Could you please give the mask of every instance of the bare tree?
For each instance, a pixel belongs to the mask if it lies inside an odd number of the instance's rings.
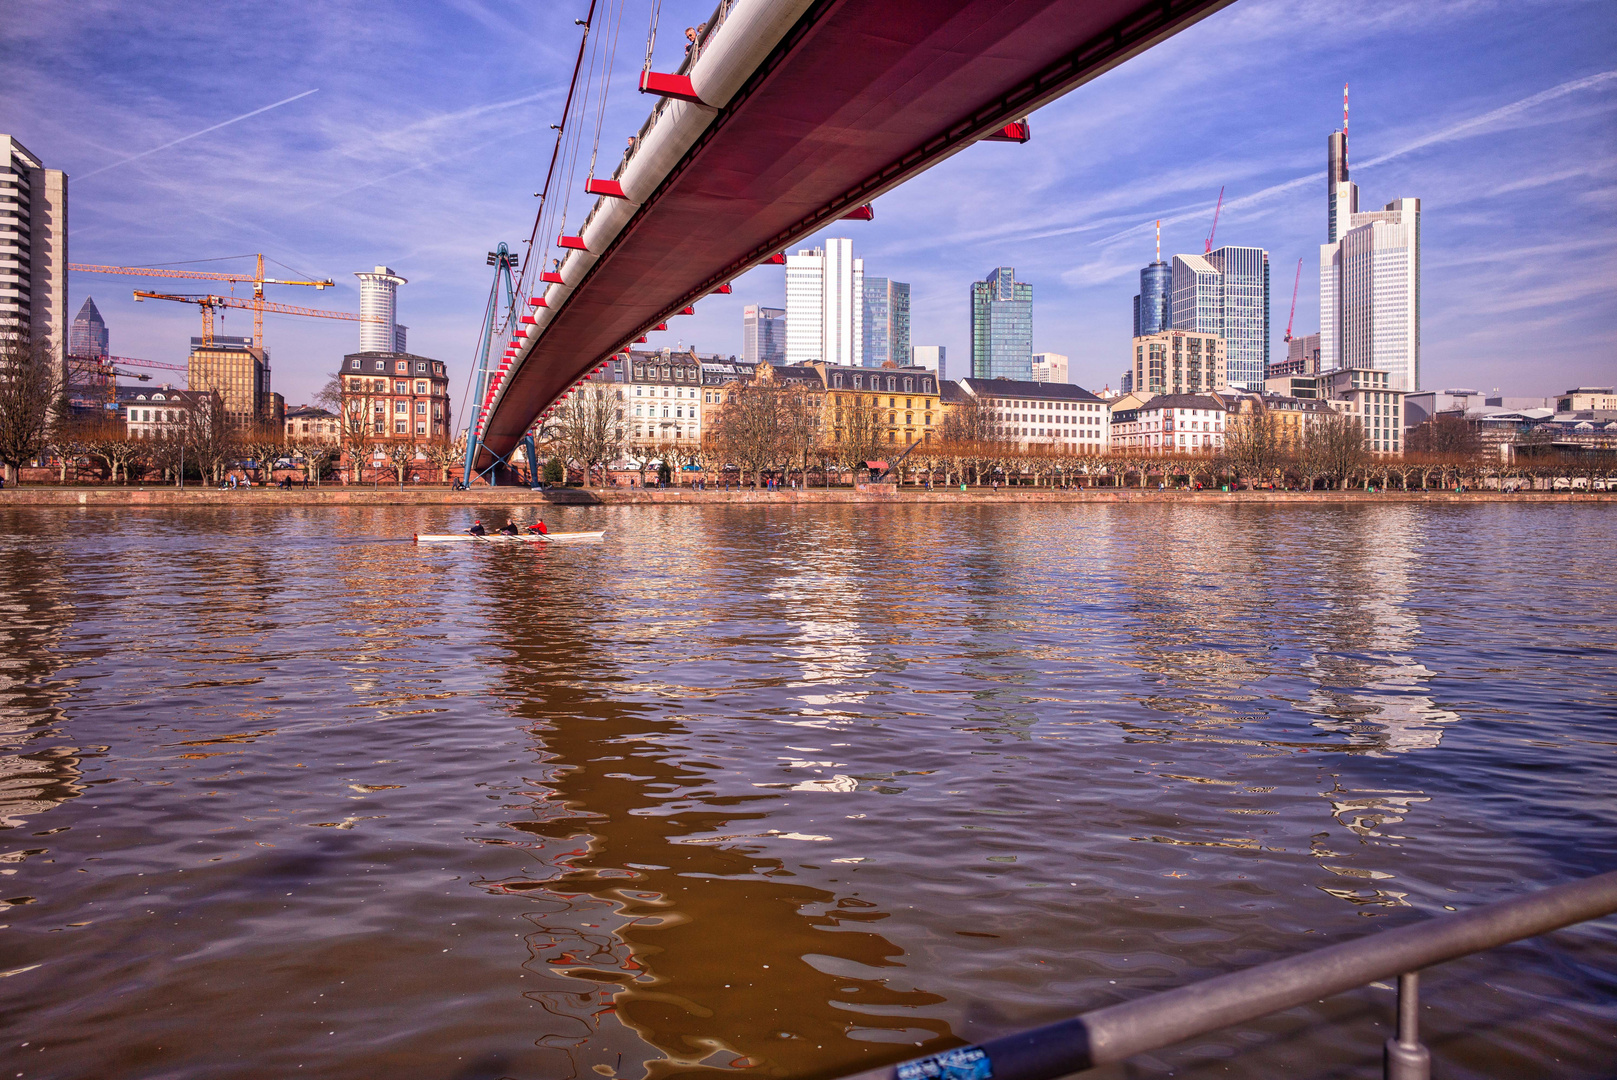
[[[386,447],[386,453],[393,466],[398,488],[402,490],[405,486],[406,472],[418,455],[419,449],[413,435],[406,435],[406,437],[390,440]]]
[[[627,430],[615,389],[607,385],[587,382],[575,394],[561,403],[556,410],[557,440],[564,449],[566,456],[582,467],[584,488],[590,487],[592,470],[617,460],[623,455],[626,442]]]
[[[64,390],[64,382],[48,339],[25,332],[9,332],[0,336],[0,458],[6,481],[16,483],[20,466],[45,450],[54,412],[65,413],[61,400]],[[56,419],[65,423],[66,415],[57,415]]]
[[[438,438],[430,442],[423,448],[428,459],[440,470],[440,482],[449,484],[449,470],[464,463],[465,455],[465,433],[457,439]],[[536,461],[529,464],[537,479],[539,466]]]
[[[1224,426],[1223,455],[1232,480],[1242,478],[1268,478],[1277,474],[1281,466],[1283,453],[1280,422],[1271,410],[1258,398],[1254,396],[1241,399],[1239,412],[1227,415]]]
[[[782,390],[782,433],[786,460],[800,469],[806,488],[809,462],[822,440],[821,420],[823,396],[809,387],[792,386]]]
[[[378,411],[382,406],[381,399],[367,391],[356,388],[354,392],[344,395],[339,406],[339,437],[342,448],[347,454],[355,483],[362,482],[364,459],[379,432],[379,425],[386,422]],[[362,387],[369,382],[361,382]]]
[[[709,433],[726,463],[735,465],[744,473],[750,473],[756,486],[762,486],[764,470],[783,460],[784,432],[781,388],[773,383],[756,382],[732,387],[717,411],[716,419],[708,425]]]
[[[836,394],[833,415],[834,431],[840,464],[856,476],[867,467],[866,462],[891,449],[883,440],[887,430],[886,414],[879,406],[878,397],[856,394]]]
[[[1467,456],[1480,453],[1482,448],[1481,440],[1476,430],[1463,414],[1456,413],[1439,413],[1410,431],[1405,441],[1405,450],[1416,453],[1449,454]]]
[[[1338,487],[1345,488],[1350,477],[1362,467],[1368,456],[1364,446],[1364,433],[1362,425],[1357,418],[1347,414],[1333,412],[1311,427],[1304,441],[1299,470],[1307,476],[1326,478],[1334,482]]]
[[[284,431],[272,425],[266,425],[245,434],[240,438],[240,448],[254,464],[256,479],[261,486],[272,481],[275,462],[285,454],[287,448]]]
[[[328,381],[314,397],[313,403],[332,413],[340,415],[343,410],[344,388],[340,377],[335,375],[330,377]]]

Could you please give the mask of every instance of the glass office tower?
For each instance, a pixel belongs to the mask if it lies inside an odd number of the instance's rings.
[[[910,365],[910,290],[908,284],[879,277],[865,277],[863,285],[863,347],[862,364],[866,367],[879,367],[889,361],[901,366]]]
[[[1014,267],[998,267],[983,279],[972,284],[972,378],[1003,378],[1030,381],[1032,376],[1031,323],[1032,288],[1030,284],[1015,281]]]

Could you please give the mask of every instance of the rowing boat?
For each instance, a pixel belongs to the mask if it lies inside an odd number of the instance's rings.
[[[450,534],[415,534],[414,539],[417,544],[426,543],[457,542],[518,543],[548,543],[599,540],[604,536],[605,530],[595,531],[557,532],[542,534],[530,534],[512,535],[497,533],[480,536],[468,533]]]

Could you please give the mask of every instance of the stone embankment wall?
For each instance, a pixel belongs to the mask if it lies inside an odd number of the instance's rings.
[[[1371,493],[1360,491],[1241,491],[1237,492],[1134,489],[1061,489],[1022,487],[993,489],[921,489],[874,485],[862,490],[847,488],[784,490],[610,489],[586,491],[575,488],[533,491],[520,487],[477,487],[470,490],[365,488],[344,486],[289,490],[149,487],[30,487],[0,489],[0,506],[217,506],[488,505],[663,505],[909,503],[939,504],[1165,502],[1206,503],[1464,503],[1484,501],[1548,503],[1617,501],[1617,493],[1597,492],[1396,491]]]

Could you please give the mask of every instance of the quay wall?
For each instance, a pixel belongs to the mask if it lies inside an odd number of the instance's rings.
[[[304,490],[146,487],[28,487],[0,489],[0,506],[110,507],[177,506],[319,506],[660,505],[924,503],[929,504],[1169,502],[1199,503],[1411,503],[1442,504],[1488,502],[1545,503],[1617,502],[1617,492],[1383,491],[1192,491],[1186,490],[1007,488],[993,489],[897,489],[886,485],[863,490],[848,488],[781,490],[609,489],[585,491],[575,488],[532,491],[522,487],[477,487],[470,490],[338,486]]]

